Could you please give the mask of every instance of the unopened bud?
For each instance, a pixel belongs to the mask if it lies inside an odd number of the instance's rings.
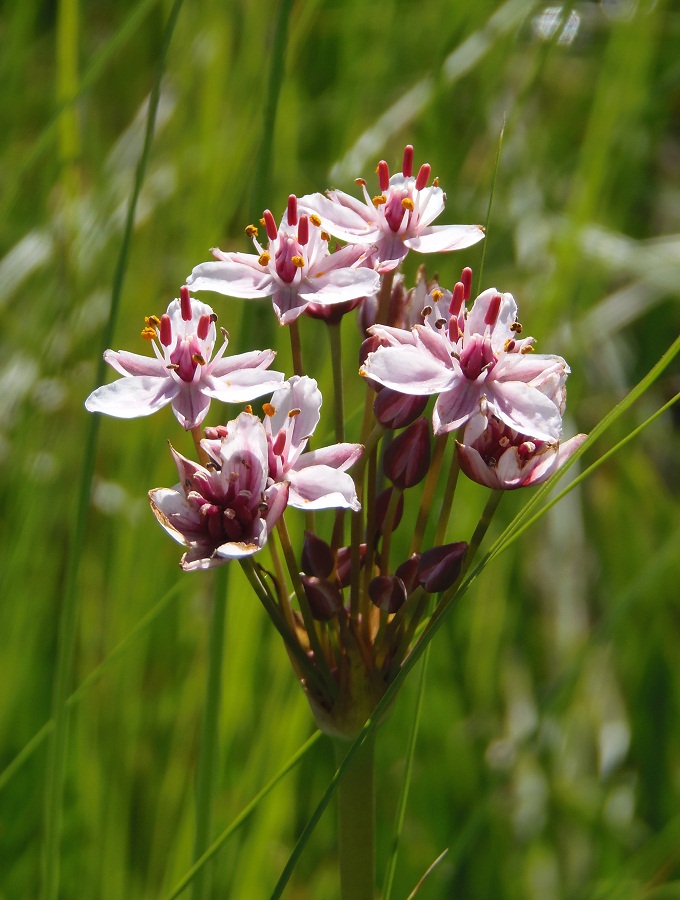
[[[306,530],[301,555],[301,568],[307,575],[328,578],[334,569],[334,557],[330,546],[322,539],[310,531]]]
[[[387,613],[391,614],[397,612],[401,608],[407,597],[407,592],[403,582],[398,576],[377,576],[369,583],[368,592],[371,600],[378,608]]]
[[[414,422],[423,412],[428,403],[429,397],[403,394],[391,388],[384,387],[376,396],[373,409],[376,419],[387,428],[395,429],[404,428]]]
[[[375,525],[377,534],[381,534],[392,494],[393,488],[391,487],[380,493],[376,499],[375,516]],[[403,495],[398,500],[395,512],[392,526],[392,530],[396,530],[400,523],[403,513],[404,506]]]
[[[341,588],[349,586],[351,579],[351,569],[352,547],[343,547],[338,549],[336,556],[336,576]],[[359,557],[360,567],[364,565],[366,552],[366,543],[359,544]]]
[[[326,579],[302,574],[301,579],[313,618],[319,621],[327,621],[342,608],[342,596],[338,587]]]
[[[422,553],[419,561],[418,578],[421,585],[428,593],[436,593],[446,590],[456,581],[460,574],[463,562],[468,546],[466,542],[457,542],[433,548]]]
[[[401,579],[405,586],[407,595],[411,594],[419,584],[418,578],[420,554],[414,554],[398,566],[395,572],[396,576]]]
[[[331,304],[324,304],[309,302],[304,309],[304,313],[312,318],[326,321],[329,324],[339,324],[343,317],[358,306],[364,298],[363,297]]]
[[[383,465],[385,474],[395,486],[403,489],[411,487],[419,483],[426,475],[430,465],[430,446],[429,427],[427,419],[421,418],[411,425],[391,442],[384,455]]]

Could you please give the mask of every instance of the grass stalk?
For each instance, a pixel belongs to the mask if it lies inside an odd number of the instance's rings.
[[[61,834],[62,806],[68,742],[69,711],[66,703],[75,647],[78,614],[77,581],[88,516],[100,419],[93,415],[88,420],[83,458],[81,466],[74,525],[67,553],[67,562],[58,633],[57,653],[52,698],[52,716],[54,727],[48,752],[45,787],[42,892],[43,900],[56,900],[59,892],[59,854]],[[114,276],[109,317],[105,328],[95,384],[100,385],[104,379],[103,351],[110,345],[118,313],[128,259],[136,209],[150,154],[160,93],[162,75],[168,49],[183,0],[175,0],[166,25],[156,78],[150,97],[144,143],[137,169],[127,215],[119,257]]]

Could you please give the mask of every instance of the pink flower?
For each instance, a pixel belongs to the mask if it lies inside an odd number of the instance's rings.
[[[155,359],[125,351],[106,350],[104,358],[123,378],[95,390],[85,401],[87,410],[122,418],[132,418],[149,415],[170,403],[179,422],[187,431],[202,423],[212,399],[234,403],[248,401],[275,389],[283,380],[283,373],[266,370],[276,355],[274,350],[254,351],[230,357],[224,356],[228,341],[224,332],[224,343],[211,361],[211,357],[216,337],[215,315],[209,306],[190,297],[188,287],[182,287],[180,300],[173,300],[162,318],[150,317],[142,334],[152,340]]]
[[[561,432],[561,416],[565,401],[565,382],[570,369],[560,356],[533,354],[533,338],[518,339],[521,327],[517,322],[517,306],[511,294],[500,294],[493,288],[481,293],[466,316],[465,303],[466,286],[459,281],[452,294],[434,290],[422,324],[407,331],[375,325],[370,331],[383,344],[367,357],[359,373],[402,393],[414,395],[439,394],[433,413],[433,426],[436,434],[455,430],[479,412],[495,417],[517,431],[546,442],[557,442]]]
[[[267,439],[263,425],[257,417],[244,412],[227,426],[227,436],[220,441],[203,441],[203,445],[213,458],[214,467],[206,468],[187,459],[171,448],[178,470],[180,481],[173,489],[159,488],[149,492],[152,510],[162,527],[176,540],[189,548],[181,560],[181,567],[187,571],[214,567],[233,559],[252,555],[263,547],[272,528],[285,509],[288,496],[288,484],[268,484]]]
[[[364,194],[363,202],[339,190],[329,191],[326,196],[319,193],[308,195],[300,199],[301,208],[320,217],[324,229],[349,244],[374,245],[378,272],[386,272],[395,269],[410,250],[427,253],[457,250],[473,245],[484,237],[483,229],[476,225],[452,225],[434,226],[430,224],[444,209],[446,197],[435,178],[433,185],[427,188],[431,170],[430,164],[422,164],[417,176],[413,176],[413,147],[408,145],[405,149],[401,172],[390,177],[387,162],[380,161],[378,171],[380,193],[371,199],[364,179],[356,179]]]
[[[285,325],[295,320],[305,309],[308,303],[325,306],[358,299],[378,291],[379,278],[372,269],[361,265],[367,255],[361,248],[347,247],[330,254],[328,246],[329,236],[322,231],[320,218],[315,215],[298,215],[297,198],[291,194],[286,213],[277,229],[272,213],[266,209],[263,220],[269,242],[266,250],[257,240],[257,228],[251,225],[245,230],[253,240],[257,254],[225,253],[218,249],[211,250],[218,262],[207,262],[196,266],[187,280],[194,290],[210,290],[233,297],[248,299],[271,297],[280,324]]]
[[[462,443],[457,443],[457,453],[461,468],[469,478],[492,489],[505,490],[540,484],[548,479],[578,448],[586,438],[586,434],[578,434],[562,444],[544,442],[519,433],[496,419],[479,414],[473,417],[466,426]]]
[[[359,511],[360,505],[353,480],[345,471],[361,456],[363,449],[361,444],[341,443],[311,451],[303,452],[320,419],[321,395],[315,380],[306,376],[294,376],[273,394],[271,404],[265,404],[265,427],[269,451],[269,475],[274,482],[285,481],[290,483],[289,505],[303,509],[318,509],[332,507],[346,507]]]

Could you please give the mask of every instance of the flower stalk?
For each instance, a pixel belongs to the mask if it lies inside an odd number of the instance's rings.
[[[368,735],[349,763],[338,786],[337,798],[338,812],[338,851],[342,900],[375,900],[375,732]],[[348,745],[346,740],[334,739],[336,767],[340,765],[346,756]]]

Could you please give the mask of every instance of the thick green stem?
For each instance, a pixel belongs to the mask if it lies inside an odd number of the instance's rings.
[[[342,900],[375,900],[375,792],[374,769],[375,734],[371,732],[352,758],[338,786],[338,824],[339,830],[338,849]],[[340,765],[351,745],[347,741],[334,740],[336,766]]]
[[[201,740],[196,778],[195,798],[196,820],[193,858],[196,862],[209,846],[210,836],[212,798],[215,794],[215,777],[218,752],[218,731],[221,694],[222,668],[229,566],[222,566],[215,571],[213,609],[209,639],[209,661],[204,714],[201,733]],[[196,900],[203,900],[209,896],[210,886],[209,869],[205,868],[199,871],[194,881],[192,896]]]

